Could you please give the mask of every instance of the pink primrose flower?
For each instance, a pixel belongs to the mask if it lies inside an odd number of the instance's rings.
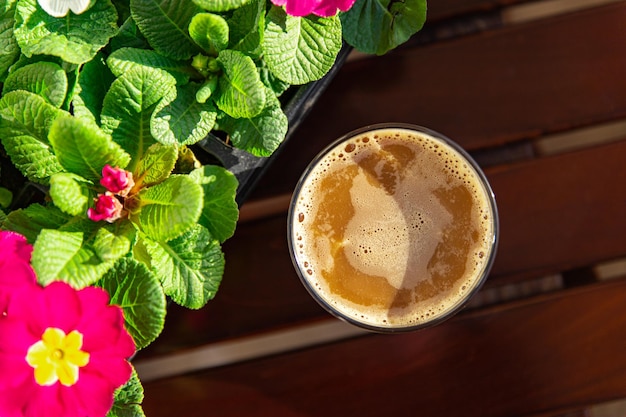
[[[322,17],[330,17],[336,15],[338,10],[346,12],[351,8],[355,1],[356,0],[271,0],[274,5],[279,6],[285,6],[285,10],[288,15],[301,17],[313,14]]]
[[[127,360],[135,351],[134,341],[124,328],[123,314],[120,307],[109,304],[109,296],[103,289],[92,287],[76,290],[64,282],[56,281],[45,287],[31,286],[29,290],[17,293],[10,300],[6,316],[0,319],[0,414],[4,417],[31,417],[52,416],[75,417],[104,417],[113,405],[114,391],[130,379],[132,368]]]
[[[100,180],[100,184],[113,194],[117,194],[121,196],[126,196],[135,184],[133,178],[132,173],[119,168],[115,168],[107,164],[102,168],[102,179]]]
[[[24,286],[36,285],[36,276],[34,271],[30,265],[31,256],[33,248],[27,241],[25,237],[17,233],[9,231],[0,231],[0,316],[5,312],[11,295]]]
[[[123,206],[117,198],[109,193],[104,194],[100,194],[96,200],[95,208],[88,208],[87,214],[90,220],[95,221],[99,221],[104,220],[111,223],[122,217]]]

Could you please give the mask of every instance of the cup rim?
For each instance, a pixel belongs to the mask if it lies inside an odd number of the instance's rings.
[[[368,125],[353,130],[339,137],[323,148],[309,163],[301,175],[294,189],[289,206],[287,220],[287,240],[290,257],[295,270],[300,280],[307,291],[318,304],[334,317],[363,329],[378,333],[403,333],[434,326],[447,320],[461,311],[481,288],[489,275],[496,257],[500,232],[499,215],[495,195],[487,178],[482,169],[469,153],[456,142],[443,134],[428,128],[414,124],[398,122],[388,122]],[[490,207],[493,231],[493,236],[490,248],[489,257],[485,263],[480,277],[474,281],[473,287],[468,291],[458,301],[445,311],[431,320],[412,324],[393,326],[378,325],[361,321],[356,318],[337,309],[323,298],[305,276],[305,272],[299,263],[293,226],[295,218],[295,209],[302,190],[309,175],[326,155],[339,145],[356,136],[368,132],[373,132],[388,129],[399,129],[422,133],[442,142],[460,155],[469,165],[475,173],[484,189]]]

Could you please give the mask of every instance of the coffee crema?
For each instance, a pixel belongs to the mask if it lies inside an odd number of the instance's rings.
[[[330,312],[355,324],[375,330],[397,330],[418,328],[446,317],[460,307],[480,285],[491,266],[495,249],[497,217],[493,195],[480,170],[456,145],[432,132],[419,127],[403,125],[399,127],[380,127],[354,133],[324,152],[309,168],[299,183],[290,208],[289,238],[294,262],[307,289]]]

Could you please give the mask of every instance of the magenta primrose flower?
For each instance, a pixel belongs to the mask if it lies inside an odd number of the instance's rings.
[[[24,286],[29,286],[36,285],[36,275],[30,264],[31,256],[33,248],[27,241],[25,237],[17,233],[9,231],[0,231],[0,316],[4,314],[6,310],[10,296]]]
[[[107,164],[102,168],[102,179],[100,180],[100,184],[112,193],[125,197],[135,184],[133,178],[132,173],[119,168],[115,168]]]
[[[123,205],[115,196],[109,193],[101,194],[97,197],[95,207],[88,209],[87,214],[90,220],[95,221],[99,221],[104,220],[111,223],[122,217]]]
[[[336,15],[338,11],[348,11],[354,4],[355,0],[271,0],[274,5],[279,6],[285,6],[285,10],[288,15],[300,17],[306,16],[312,14],[322,17],[330,17]]]
[[[109,304],[109,296],[103,289],[92,287],[76,290],[64,282],[56,281],[45,287],[33,286],[12,296],[5,316],[0,319],[0,413],[1,417],[40,417],[44,416],[83,417],[105,417],[113,403],[115,390],[127,382],[131,376],[132,368],[127,359],[135,352],[134,341],[124,328],[123,314],[120,307]]]

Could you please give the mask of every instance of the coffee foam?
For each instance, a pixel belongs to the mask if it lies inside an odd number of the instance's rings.
[[[387,129],[357,136],[338,146],[318,162],[316,170],[302,186],[295,204],[295,215],[292,227],[297,243],[296,256],[306,278],[325,301],[356,320],[379,326],[408,326],[431,320],[454,308],[474,286],[475,278],[485,267],[493,238],[492,221],[487,214],[491,211],[486,193],[475,171],[455,151],[431,136],[408,130]],[[486,231],[478,243],[473,257],[468,257],[464,276],[445,292],[408,305],[371,305],[367,307],[333,294],[323,276],[325,272],[335,269],[335,257],[328,255],[342,252],[352,268],[363,275],[382,277],[388,286],[401,293],[410,293],[418,286],[433,286],[434,276],[445,276],[450,273],[443,262],[430,265],[420,259],[433,259],[439,244],[452,225],[454,218],[434,193],[443,192],[462,183],[472,194],[472,217],[480,218]],[[340,181],[352,181],[348,192],[353,213],[340,233],[329,223],[316,225],[320,233],[311,231],[311,220],[319,216],[320,208],[318,204],[312,204],[325,178],[342,172],[357,162],[372,160],[365,168],[361,167],[351,178]],[[305,244],[307,234],[314,234],[311,244]],[[381,187],[381,178],[387,186]],[[404,153],[404,147],[412,151]],[[418,198],[427,195],[431,198]]]

